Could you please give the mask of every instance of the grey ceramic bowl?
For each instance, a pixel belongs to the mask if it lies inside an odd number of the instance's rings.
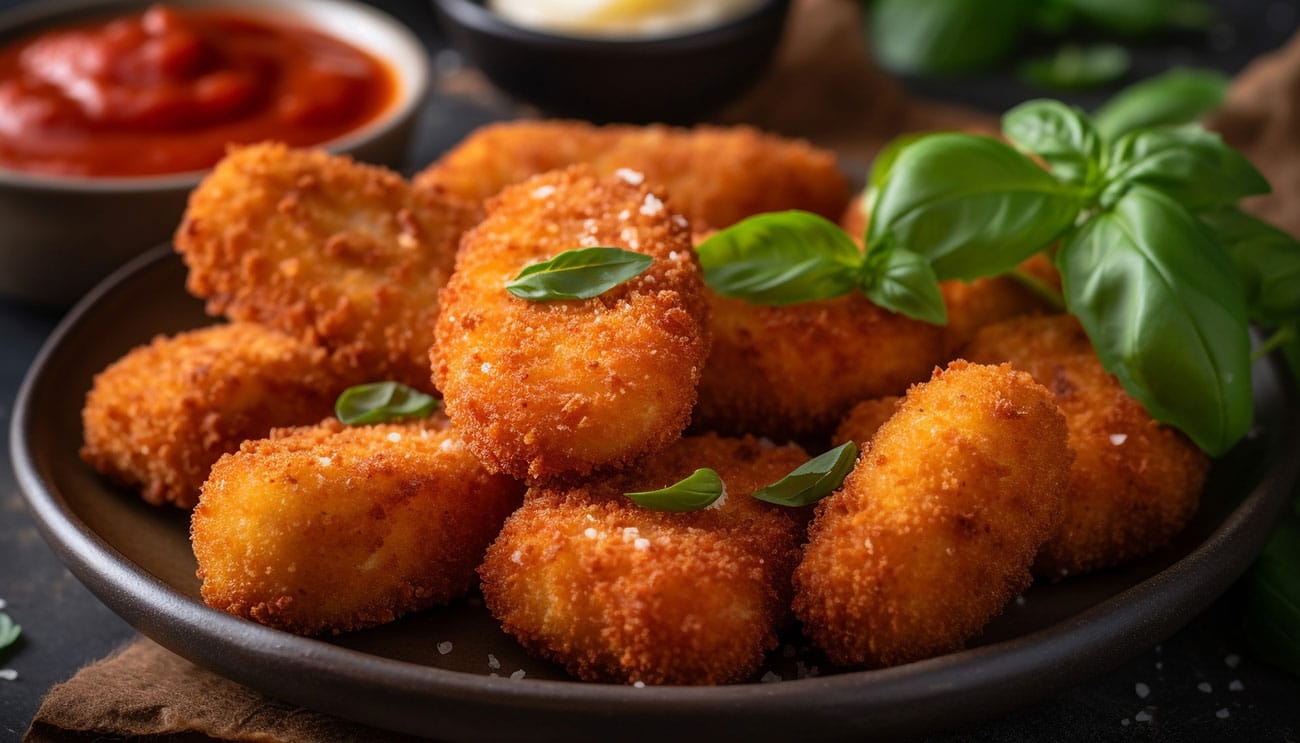
[[[177,226],[188,195],[203,175],[203,171],[140,177],[56,177],[0,168],[0,285],[0,297],[54,307],[69,305],[109,272],[132,257],[169,239]],[[418,38],[400,22],[364,4],[347,0],[168,0],[173,7],[217,7],[258,15],[284,17],[347,41],[391,65],[400,91],[382,116],[346,136],[321,144],[329,151],[354,155],[358,159],[398,167],[404,159],[416,117],[428,88],[427,56]],[[0,16],[0,46],[56,25],[138,12],[151,4],[150,0],[71,0],[35,3]]]
[[[763,72],[780,38],[790,4],[789,0],[765,0],[738,18],[710,28],[680,35],[617,39],[565,36],[522,28],[505,21],[477,0],[432,0],[439,24],[451,41],[500,88],[555,115],[572,116],[599,121],[688,123],[702,116],[746,89]]]

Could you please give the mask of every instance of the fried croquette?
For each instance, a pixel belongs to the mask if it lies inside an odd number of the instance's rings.
[[[836,663],[876,667],[907,663],[958,649],[1031,582],[1029,569],[1037,550],[1057,526],[1071,459],[1064,420],[1046,389],[1009,365],[990,367],[955,361],[924,384],[912,387],[892,418],[883,424],[840,490],[819,503],[802,560],[795,573],[795,610],[810,638]]]
[[[138,489],[150,504],[193,508],[212,464],[223,454],[235,451],[245,439],[263,437],[274,427],[311,423],[329,415],[343,382],[328,369],[324,350],[252,323],[231,323],[194,330],[170,338],[159,336],[147,345],[136,348],[96,376],[82,412],[84,443],[80,453],[84,460],[110,479]]]
[[[522,487],[512,479],[487,474],[446,424],[444,417],[410,423],[346,427],[331,419],[316,426],[276,430],[270,438],[248,442],[213,466],[192,519],[191,534],[204,601],[215,608],[293,633],[308,635],[355,630],[388,622],[404,614],[448,602],[469,590],[485,550],[521,497]]]
[[[969,361],[1007,362],[1027,372],[1051,391],[1068,424],[1070,445],[1076,454],[1064,503],[1064,516],[1059,529],[1043,548],[1033,569],[1037,576],[1053,579],[1119,565],[1154,552],[1168,543],[1194,515],[1209,466],[1209,458],[1177,430],[1158,424],[1102,366],[1080,324],[1068,315],[1016,318],[981,329],[964,351]]]
[[[853,404],[864,399],[903,393],[911,383],[924,380],[941,357],[943,328],[882,309],[858,292],[839,298],[781,306],[752,305],[742,300],[723,298],[709,291],[712,346],[700,384],[693,427],[732,435],[751,434],[803,441],[826,435]]]
[[[956,281],[943,281],[940,286],[948,313],[948,323],[944,331],[944,360],[955,358],[981,327],[1022,315],[1040,315],[1055,311],[1048,302],[1023,283],[1007,276],[977,279],[970,282]],[[1037,254],[1022,263],[1017,269],[1031,279],[1060,291],[1060,276],[1045,255]]]
[[[395,173],[316,150],[294,150],[273,143],[233,149],[193,192],[174,242],[189,268],[188,290],[207,301],[208,312],[239,320],[256,321],[327,347],[341,364],[356,370],[358,377],[373,380],[395,379],[419,389],[428,389],[428,351],[439,291],[452,270],[458,237],[472,222],[478,210],[434,189],[413,190]]]
[[[901,398],[897,396],[888,396],[859,402],[842,419],[833,437],[833,441],[838,442],[854,441],[861,448],[867,447],[877,431],[896,411]]]
[[[508,189],[489,202],[486,219],[464,237],[454,275],[444,291],[433,354],[434,384],[443,392],[446,411],[471,448],[490,471],[538,479],[622,466],[677,439],[688,422],[707,348],[702,282],[686,226],[648,187],[619,178],[599,179],[589,168],[580,167],[544,175]],[[647,271],[591,300],[529,302],[509,294],[504,285],[526,267],[573,248],[611,245],[654,257]]]
[[[631,471],[575,487],[534,487],[490,548],[480,572],[485,600],[494,617],[532,653],[563,664],[570,673],[584,680],[654,684],[719,684],[740,681],[754,673],[766,653],[776,646],[776,627],[789,614],[790,574],[797,556],[807,509],[784,509],[748,497],[752,492],[781,478],[807,458],[795,445],[777,446],[751,438],[727,439],[711,436],[684,438]],[[621,494],[659,488],[681,480],[700,467],[714,468],[726,486],[723,497],[708,508],[690,512],[661,512],[644,509]]]
[[[697,229],[722,228],[758,213],[799,208],[834,220],[848,201],[847,186],[832,153],[812,147],[806,142],[786,139],[743,126],[682,129],[663,126],[598,126],[576,121],[517,121],[482,127],[414,179],[416,188],[444,189],[469,201],[482,201],[508,186],[540,173],[578,163],[590,164],[601,176],[611,176],[624,168],[664,191]]]

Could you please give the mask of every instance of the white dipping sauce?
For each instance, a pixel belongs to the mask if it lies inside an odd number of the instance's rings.
[[[519,26],[540,31],[590,37],[651,37],[677,35],[705,29],[722,24],[738,17],[758,6],[762,0],[487,0],[487,7],[507,21]]]

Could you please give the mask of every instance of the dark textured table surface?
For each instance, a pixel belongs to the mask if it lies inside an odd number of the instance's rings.
[[[1253,656],[1241,637],[1238,588],[1232,590],[1171,638],[1126,663],[1117,657],[1115,671],[997,720],[935,736],[931,740],[1017,741],[1022,740],[1077,740],[1300,741],[1300,682]],[[0,596],[6,612],[24,627],[18,645],[0,653],[0,741],[18,740],[50,686],[136,637],[134,631],[85,590],[45,545],[24,509],[9,457],[9,425],[14,399],[26,369],[59,318],[59,313],[0,302]],[[1155,69],[1164,58],[1215,65],[1234,73],[1258,52],[1279,46],[1296,26],[1296,2],[1262,1],[1223,3],[1226,26],[1207,50],[1161,49],[1138,52],[1139,69]],[[425,163],[477,125],[507,115],[504,111],[482,108],[459,100],[435,95],[427,108],[411,157],[412,166]],[[928,83],[921,86],[927,93],[994,109],[1014,102],[1015,89],[991,77],[958,85]],[[422,2],[378,2],[401,17],[436,47],[429,11]],[[16,5],[12,0],[0,0],[0,7]]]

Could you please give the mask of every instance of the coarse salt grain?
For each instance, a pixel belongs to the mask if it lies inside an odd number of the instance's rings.
[[[618,219],[622,221],[627,221],[631,215],[630,210],[624,208],[618,215]]]
[[[495,670],[500,669],[501,665],[499,661],[494,654],[489,653],[487,657],[488,659],[488,668]]]
[[[18,674],[16,670],[12,669],[0,669],[0,679],[11,681],[17,680]]]
[[[1215,712],[1217,718],[1222,719],[1227,719],[1230,715],[1230,711],[1226,708],[1222,708]]]
[[[772,671],[768,671],[760,678],[760,682],[765,683],[769,683],[783,681],[782,677]]]
[[[510,557],[511,561],[516,564],[523,564],[522,555],[521,550],[517,550],[513,551]]]
[[[7,607],[7,603],[5,599],[1,598],[0,599],[0,610],[2,610],[6,608]]]
[[[1244,687],[1243,683],[1239,680],[1234,680],[1229,684],[1228,689],[1231,691],[1242,691]]]
[[[1027,603],[1023,595],[1021,595],[1016,597],[1015,602],[1017,606],[1023,606]]]
[[[480,367],[480,371],[485,374],[490,372],[492,368],[491,364],[488,362],[483,362]]]
[[[1131,724],[1131,720],[1128,718],[1123,718],[1121,721],[1121,725],[1125,726],[1129,726]]]
[[[1213,691],[1211,683],[1206,682],[1202,682],[1197,685],[1198,690],[1204,693],[1210,693]]]
[[[332,464],[332,458],[328,456],[321,456],[317,458],[320,466],[327,467]],[[0,608],[3,608],[3,604],[0,604]]]
[[[386,436],[387,440],[394,443],[399,443],[402,439],[402,434],[395,432],[391,432]]]
[[[615,173],[616,177],[631,185],[640,185],[644,180],[644,176],[641,172],[628,168],[618,168]]]
[[[453,647],[453,643],[450,641],[444,641],[437,644],[437,648],[438,652],[442,655],[447,655],[452,651]]]
[[[646,550],[650,545],[650,541],[645,538],[637,538],[633,543],[635,549],[640,550]]]
[[[1154,665],[1157,670],[1162,670],[1163,666],[1163,662],[1157,661]]]
[[[663,202],[652,194],[645,194],[642,205],[639,210],[642,215],[649,216],[655,216],[663,212]]]
[[[1144,723],[1153,721],[1153,716],[1148,712],[1144,710],[1136,714],[1134,718],[1137,722]]]
[[[596,529],[592,527],[588,527],[583,532],[585,537],[589,539],[595,539],[598,533]]]
[[[1230,654],[1224,657],[1225,664],[1230,668],[1236,668],[1239,664],[1241,659],[1239,655],[1235,654]]]
[[[677,225],[678,227],[685,228],[689,226],[689,224],[685,217],[679,214],[673,214],[672,219],[673,223]]]
[[[646,684],[642,681],[638,680],[638,681],[633,682],[632,686],[635,688],[645,688]]]
[[[631,541],[639,536],[639,528],[632,526],[634,527],[625,527],[622,533],[624,542]]]
[[[639,242],[637,230],[632,227],[627,227],[620,231],[620,238],[630,249],[635,250],[639,247]]]
[[[532,197],[535,199],[544,199],[553,195],[556,190],[554,186],[550,185],[544,185],[535,189],[532,193]]]
[[[1135,691],[1138,697],[1145,700],[1150,694],[1150,689],[1148,685],[1144,683],[1139,682],[1135,684]]]
[[[1119,446],[1125,443],[1127,439],[1127,434],[1110,434],[1109,439],[1110,443],[1115,446]]]
[[[525,678],[526,672],[522,669],[517,670],[510,674],[510,678],[513,680],[517,680]]]

